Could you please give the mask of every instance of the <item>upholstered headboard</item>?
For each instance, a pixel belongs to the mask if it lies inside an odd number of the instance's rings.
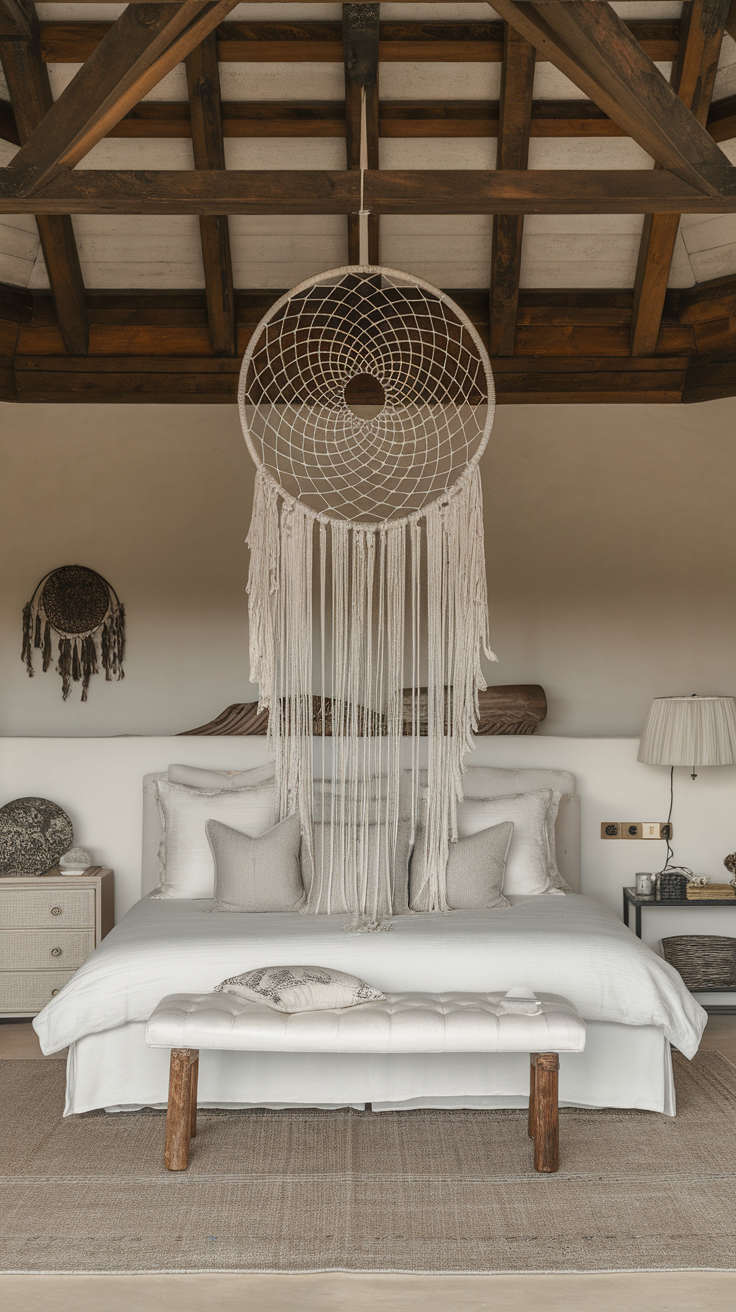
[[[564,788],[555,829],[557,862],[560,872],[573,891],[581,892],[581,860],[580,799],[574,792],[575,783],[572,775],[566,772],[528,769],[502,771],[494,769],[494,791],[511,793],[545,787]],[[158,852],[161,839],[161,825],[153,784],[161,775],[147,774],[143,781],[142,896],[150,892],[159,884]],[[465,796],[472,797],[472,791],[466,785]],[[485,773],[485,767],[479,767],[478,774]],[[465,779],[472,779],[474,775],[469,772]]]

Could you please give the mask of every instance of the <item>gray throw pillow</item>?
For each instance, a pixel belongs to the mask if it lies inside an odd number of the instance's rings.
[[[291,815],[256,838],[215,820],[207,820],[205,827],[215,866],[215,898],[212,910],[216,912],[293,912],[301,910],[304,902],[304,890],[299,859],[301,836],[299,816]]]
[[[450,844],[446,873],[447,901],[452,910],[471,910],[510,907],[509,903],[502,893],[506,860],[514,829],[513,823],[508,820]],[[421,894],[424,872],[424,830],[419,828],[410,870],[410,904],[414,911],[426,910]]]

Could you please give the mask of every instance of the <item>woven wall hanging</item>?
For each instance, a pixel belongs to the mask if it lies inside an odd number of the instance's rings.
[[[125,611],[113,587],[97,571],[78,565],[68,565],[51,571],[41,580],[23,611],[23,634],[22,657],[30,678],[34,675],[33,652],[38,649],[42,654],[42,670],[47,672],[53,661],[53,634],[58,637],[57,670],[62,680],[62,697],[67,700],[73,682],[82,682],[81,701],[86,702],[91,677],[102,667],[107,681],[124,678],[123,664],[125,649]]]
[[[486,687],[480,654],[495,659],[489,645],[481,487],[478,466],[493,423],[495,400],[490,360],[470,320],[447,295],[418,278],[383,268],[360,265],[331,271],[306,281],[276,302],[251,337],[240,374],[239,405],[244,434],[257,471],[251,526],[249,592],[251,680],[260,687],[260,707],[269,709],[269,739],[276,758],[281,815],[299,811],[304,835],[316,853],[307,910],[353,912],[352,928],[385,928],[392,911],[392,875],[402,822],[421,832],[426,873],[421,894],[427,910],[449,910],[444,879],[450,840],[456,839],[456,802],[462,798],[463,760],[478,720],[478,691]],[[323,790],[313,788],[313,693],[332,698],[331,800],[326,814]],[[407,686],[414,724],[410,798],[400,763]],[[427,722],[427,775],[419,767],[418,740],[421,717]],[[366,714],[382,727],[364,733]],[[426,701],[420,705],[420,685],[427,684]]]

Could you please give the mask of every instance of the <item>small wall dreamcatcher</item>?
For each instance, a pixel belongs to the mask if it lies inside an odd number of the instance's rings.
[[[124,678],[123,664],[125,649],[125,611],[113,587],[96,571],[77,565],[68,565],[51,571],[41,580],[23,611],[23,632],[22,659],[25,663],[29,677],[34,677],[33,650],[42,652],[42,668],[45,673],[53,662],[52,633],[58,636],[57,670],[62,680],[62,697],[67,700],[73,682],[82,682],[81,702],[87,701],[90,679],[102,666],[107,681]]]

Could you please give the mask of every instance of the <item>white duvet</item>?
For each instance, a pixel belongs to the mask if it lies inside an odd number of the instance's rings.
[[[519,986],[562,995],[571,1000],[586,1020],[656,1027],[689,1059],[695,1054],[708,1016],[685,987],[678,973],[639,941],[611,911],[589,898],[570,893],[564,897],[511,897],[511,909],[408,915],[395,918],[390,932],[355,935],[343,932],[348,916],[212,913],[209,901],[160,901],[147,897],[138,902],[34,1021],[44,1054],[54,1052],[87,1035],[146,1020],[162,997],[170,993],[207,992],[225,978],[256,967],[275,965],[325,965],[351,972],[386,992],[494,991]]]

